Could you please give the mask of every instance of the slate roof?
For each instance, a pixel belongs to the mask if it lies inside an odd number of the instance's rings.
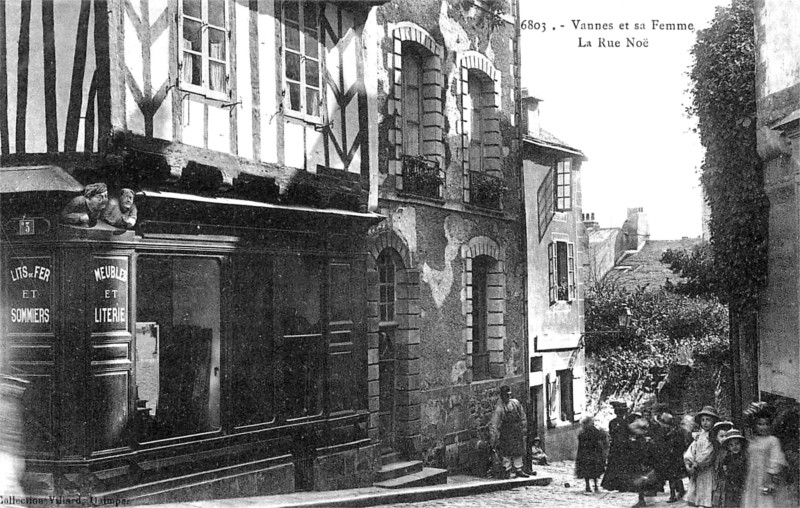
[[[666,264],[660,262],[661,257],[668,249],[677,250],[683,249],[690,250],[696,245],[702,243],[702,239],[697,237],[678,240],[647,240],[646,244],[639,251],[623,257],[607,275],[626,288],[631,289],[635,287],[648,286],[653,289],[661,288],[668,279],[674,284],[682,279],[672,272]]]

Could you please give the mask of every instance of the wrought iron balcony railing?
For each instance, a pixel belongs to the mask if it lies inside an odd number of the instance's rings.
[[[440,168],[438,161],[432,160],[419,156],[403,156],[403,185],[402,192],[421,197],[435,199],[442,199],[442,187],[444,183],[444,176],[443,172]]]

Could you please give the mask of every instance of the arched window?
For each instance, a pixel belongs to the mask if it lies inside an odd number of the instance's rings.
[[[469,109],[470,121],[470,129],[469,152],[470,169],[473,171],[484,171],[484,158],[485,154],[484,145],[484,132],[486,128],[486,113],[484,112],[485,90],[486,86],[477,72],[470,71],[468,76],[468,94],[470,101]]]
[[[403,42],[402,49],[403,62],[402,85],[403,146],[403,154],[409,156],[417,156],[422,155],[422,131],[423,104],[422,96],[423,58],[419,51],[412,42]]]
[[[395,321],[396,283],[396,277],[397,265],[391,251],[387,248],[379,256],[377,262],[379,281],[379,316],[381,322],[390,322]]]
[[[482,255],[474,258],[472,262],[472,293],[473,297],[472,328],[472,346],[473,378],[477,380],[489,378],[488,322],[489,273],[494,260],[488,256]]]

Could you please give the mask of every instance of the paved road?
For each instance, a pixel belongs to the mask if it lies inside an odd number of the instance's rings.
[[[537,469],[540,476],[551,476],[554,481],[547,487],[523,487],[506,491],[501,491],[466,497],[449,498],[416,503],[407,503],[384,506],[424,508],[502,508],[516,506],[544,506],[558,508],[628,508],[637,503],[637,495],[633,493],[607,492],[601,489],[599,493],[585,493],[583,480],[574,479],[574,462],[566,461]],[[687,506],[686,502],[667,503],[668,491],[653,497],[646,498],[647,505],[656,508],[683,508]]]

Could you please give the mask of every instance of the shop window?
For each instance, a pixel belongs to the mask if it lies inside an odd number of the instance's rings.
[[[284,104],[287,114],[313,121],[321,121],[321,99],[320,30],[319,18],[320,14],[320,2],[285,0],[283,4],[283,20],[282,41],[284,77]]]
[[[321,321],[321,305],[320,301],[322,274],[322,264],[319,259],[307,257],[285,257],[280,260],[281,268],[276,274],[276,302],[281,340],[280,355],[282,359],[282,383],[284,395],[285,415],[288,419],[312,416],[322,413],[322,392],[325,373],[323,367],[323,355],[325,351],[322,338]]]
[[[140,256],[137,263],[137,311],[135,364],[136,386],[136,406],[139,423],[139,439],[143,441],[183,436],[217,429],[220,425],[220,264],[217,259],[193,257]]]
[[[259,257],[244,257],[235,259],[234,315],[231,353],[232,369],[230,368],[234,424],[239,426],[273,422],[276,412],[276,374],[278,370],[273,332],[273,267],[272,262]]]
[[[550,303],[553,304],[559,301],[574,301],[576,293],[575,264],[574,243],[561,241],[551,242],[548,246],[549,270],[549,283]]]
[[[566,422],[572,422],[574,418],[573,389],[573,378],[571,369],[561,370],[555,372],[558,380],[559,393],[558,396],[560,409],[559,420]]]
[[[488,287],[489,271],[494,261],[489,256],[478,256],[472,259],[472,356],[473,378],[478,380],[489,378],[488,324]]]
[[[379,316],[381,322],[395,322],[396,287],[396,274],[397,266],[391,251],[387,249],[380,253],[377,261],[379,280]]]
[[[555,211],[568,211],[572,209],[572,189],[571,166],[571,159],[565,159],[556,163],[555,170]]]
[[[181,71],[181,88],[224,100],[228,99],[229,49],[227,43],[229,39],[225,0],[183,0],[180,4],[180,21],[179,29],[181,45]]]

